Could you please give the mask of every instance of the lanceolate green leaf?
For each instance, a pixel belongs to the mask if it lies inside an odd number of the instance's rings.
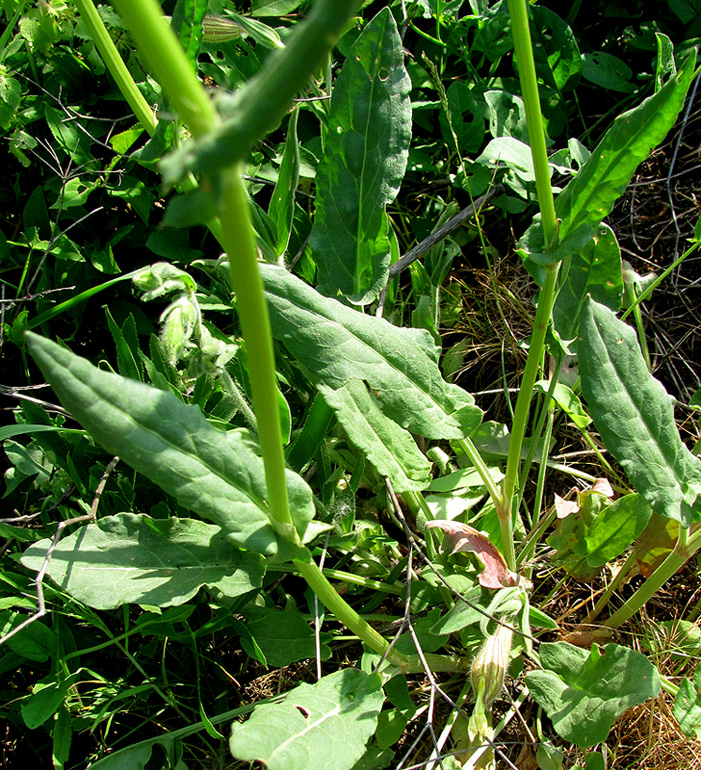
[[[560,240],[584,225],[593,233],[603,219],[611,210],[613,204],[624,191],[637,167],[664,138],[674,124],[683,104],[694,70],[695,56],[690,56],[685,62],[676,77],[672,77],[664,87],[637,107],[617,117],[613,125],[606,133],[583,167],[556,200],[556,212],[560,221]]]
[[[379,404],[362,380],[351,380],[343,387],[335,390],[323,385],[319,386],[320,393],[331,407],[351,442],[362,451],[381,476],[389,477],[395,490],[399,492],[418,491],[425,489],[429,483],[430,463],[420,451],[409,433],[384,415]]]
[[[265,570],[260,555],[241,551],[229,541],[221,528],[193,519],[156,520],[144,514],[121,513],[82,527],[61,540],[53,552],[47,573],[52,580],[78,600],[96,609],[113,609],[127,603],[138,603],[164,607],[182,604],[192,598],[203,584],[216,589],[229,598],[260,587]],[[20,561],[29,569],[38,571],[42,566],[51,541],[43,540],[27,548]]]
[[[257,707],[248,721],[242,724],[233,722],[230,743],[231,752],[236,758],[247,762],[258,761],[264,763],[268,770],[348,770],[362,757],[367,742],[376,729],[378,716],[384,700],[379,675],[369,675],[357,669],[345,669],[325,677],[313,685],[303,684],[291,690],[282,704],[265,704]]]
[[[559,242],[574,244],[570,251],[575,251],[575,245],[594,235],[601,222],[610,212],[615,201],[622,195],[637,167],[664,138],[674,124],[684,102],[694,70],[695,56],[691,55],[662,89],[633,109],[619,116],[576,176],[556,199],[555,209],[559,220]],[[544,254],[543,238],[541,224],[532,226],[524,240],[534,260],[541,265],[557,262],[564,256],[559,250]]]
[[[535,700],[547,713],[559,735],[582,748],[590,747],[605,740],[616,718],[629,708],[659,694],[661,685],[659,675],[653,664],[642,654],[615,644],[607,644],[601,649],[595,644],[590,651],[563,642],[541,644],[539,651],[544,670],[526,674],[526,682]]]
[[[324,157],[317,172],[317,208],[310,244],[319,269],[320,291],[334,297],[339,291],[354,303],[366,304],[375,299],[386,282],[390,258],[387,217],[384,209],[396,196],[406,168],[411,131],[410,80],[404,66],[403,46],[391,11],[385,7],[368,25],[351,49],[334,88],[330,109]]]
[[[695,501],[701,491],[701,461],[690,453],[681,440],[674,420],[673,401],[660,382],[650,374],[642,356],[634,329],[616,318],[612,311],[589,298],[584,304],[580,327],[579,360],[583,392],[591,414],[605,444],[623,467],[637,490],[654,511],[663,517],[677,520],[686,526],[701,519],[701,508]]]
[[[297,124],[299,113],[298,109],[293,111],[289,120],[286,140],[279,171],[279,175],[271,199],[268,213],[270,217],[276,224],[276,253],[279,257],[286,251],[290,236],[294,216],[295,194],[299,179],[300,157],[297,135]]]
[[[270,265],[261,265],[274,335],[306,369],[315,383],[338,389],[354,378],[365,380],[376,394],[385,415],[412,432],[431,438],[465,438],[481,421],[481,411],[467,392],[443,380],[438,364],[438,349],[430,334],[424,330],[397,328],[383,319],[360,313],[331,298],[323,297],[311,287],[284,269]]]
[[[273,555],[277,553],[280,543],[269,521],[263,463],[249,434],[245,431],[220,431],[209,424],[197,407],[184,405],[175,395],[99,369],[55,343],[28,332],[27,340],[30,351],[63,404],[105,450],[116,455],[174,496],[180,503],[221,526],[232,543],[258,553]],[[287,477],[290,505],[298,532],[302,537],[314,512],[310,489],[300,477],[288,470]]]

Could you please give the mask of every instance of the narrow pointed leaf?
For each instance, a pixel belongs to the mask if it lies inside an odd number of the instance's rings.
[[[365,380],[376,394],[385,415],[412,432],[430,438],[465,438],[481,421],[481,412],[470,395],[459,387],[444,381],[438,365],[438,348],[428,332],[417,329],[397,328],[383,319],[360,313],[334,299],[324,297],[307,284],[284,269],[271,265],[261,265],[274,335],[306,369],[315,383],[338,389],[354,378]]]
[[[175,396],[142,383],[102,371],[59,345],[34,334],[27,333],[27,344],[38,365],[63,404],[102,447],[142,473],[173,496],[184,506],[209,519],[224,529],[230,541],[251,551],[271,555],[277,553],[280,543],[269,521],[263,461],[247,431],[221,431],[209,424],[197,407],[185,405]],[[303,536],[314,511],[310,489],[298,475],[288,470],[287,476],[291,510],[298,533]]]
[[[685,526],[701,519],[701,508],[695,500],[701,492],[701,461],[689,452],[681,440],[674,418],[673,401],[660,382],[650,374],[643,359],[634,330],[616,317],[612,311],[588,298],[583,306],[580,328],[579,360],[583,392],[595,424],[605,444],[625,470],[636,489],[654,511],[661,516],[677,520]]]
[[[367,741],[374,734],[384,697],[378,675],[369,675],[357,669],[346,669],[324,677],[313,685],[303,684],[291,690],[282,704],[264,704],[256,708],[247,723],[233,723],[230,749],[235,758],[248,762],[257,761],[264,763],[268,770],[349,770],[363,755]]]
[[[348,384],[336,390],[320,385],[320,393],[333,410],[351,442],[360,449],[381,476],[388,476],[396,492],[421,491],[429,485],[430,463],[420,451],[409,433],[384,415],[377,401],[368,390],[366,384],[359,380],[351,380]]]
[[[623,193],[637,167],[665,137],[674,124],[682,108],[694,72],[695,56],[690,56],[682,66],[678,74],[670,79],[662,89],[635,108],[618,116],[613,124],[577,175],[556,199],[556,211],[560,222],[560,239],[585,224],[593,232],[610,212],[614,203]]]
[[[299,110],[294,110],[289,120],[285,145],[280,166],[278,179],[271,198],[268,214],[276,225],[276,254],[280,257],[286,250],[289,242],[294,217],[295,195],[299,180],[300,156],[297,135],[297,126]]]
[[[618,116],[615,121],[579,172],[556,199],[556,213],[560,221],[559,242],[579,241],[593,236],[602,221],[610,212],[615,202],[624,192],[637,168],[662,141],[673,126],[682,107],[694,73],[695,55],[690,55],[676,75],[671,77],[665,86],[633,109]],[[523,239],[539,264],[555,263],[564,256],[560,250],[544,254],[542,226],[537,222]]]
[[[196,520],[171,518],[167,520],[156,520],[144,514],[119,513],[82,527],[61,540],[53,552],[47,573],[54,582],[76,599],[96,609],[112,609],[130,603],[146,604],[163,607],[180,605],[192,598],[202,585],[215,588],[227,597],[235,597],[262,585],[264,570],[261,556],[243,552],[230,542],[222,528]],[[43,540],[28,547],[20,561],[26,568],[38,571],[42,566],[51,541]]]
[[[390,258],[389,226],[384,207],[395,198],[406,169],[411,132],[410,80],[405,68],[402,42],[390,9],[385,7],[368,25],[352,47],[335,85],[331,102],[324,157],[317,172],[317,208],[310,244],[319,269],[320,291],[334,297],[339,291],[354,303],[367,304],[376,298],[387,281]]]

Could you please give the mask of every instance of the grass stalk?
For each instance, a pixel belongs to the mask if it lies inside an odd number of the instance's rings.
[[[668,556],[625,603],[602,624],[606,627],[612,629],[617,629],[641,609],[646,603],[668,580],[672,578],[701,547],[701,531],[697,531],[690,535],[688,528],[681,528],[676,545]]]
[[[157,121],[151,108],[139,90],[110,36],[96,9],[92,0],[75,0],[75,4],[95,46],[122,94],[133,111],[137,119],[146,132],[151,136],[155,133]]]

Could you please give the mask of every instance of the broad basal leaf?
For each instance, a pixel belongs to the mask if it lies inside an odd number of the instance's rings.
[[[579,361],[583,390],[592,418],[605,444],[625,470],[637,490],[654,511],[663,517],[675,519],[687,527],[692,521],[701,520],[701,508],[695,500],[701,492],[701,461],[689,452],[682,442],[674,420],[673,400],[667,393],[661,383],[650,374],[643,359],[634,330],[620,320],[606,307],[588,299],[583,308],[580,328]]]
[[[116,455],[174,496],[181,504],[218,524],[232,543],[258,553],[274,556],[281,544],[269,521],[263,463],[248,432],[239,430],[223,432],[210,425],[197,407],[184,405],[175,395],[99,369],[55,343],[28,332],[27,342],[32,355],[63,404],[105,450]],[[303,537],[314,511],[310,489],[298,475],[288,470],[287,477],[290,507],[298,533]]]
[[[380,475],[388,477],[397,492],[420,491],[429,485],[431,464],[420,451],[409,433],[384,415],[378,402],[368,390],[364,382],[360,380],[351,380],[344,386],[336,390],[320,385],[318,390],[333,410],[351,442],[364,453]]]
[[[263,762],[268,770],[349,770],[364,753],[366,743],[375,732],[377,721],[384,699],[379,676],[366,674],[358,669],[344,669],[323,678],[314,685],[303,684],[290,691],[282,704],[264,704],[256,708],[246,723],[233,723],[230,747],[233,757],[246,762]]]
[[[627,709],[659,694],[661,685],[659,674],[653,664],[642,654],[615,644],[607,644],[601,649],[596,645],[589,651],[564,642],[542,643],[539,650],[543,670],[526,674],[526,683],[534,699],[546,712],[560,736],[582,748],[589,747],[605,740],[615,720]]]
[[[274,335],[309,373],[314,382],[337,390],[353,379],[364,379],[375,393],[385,414],[404,428],[428,438],[461,438],[469,434],[480,422],[481,412],[470,395],[459,387],[444,382],[438,364],[438,349],[430,334],[424,330],[395,327],[383,319],[359,313],[335,299],[323,297],[310,286],[279,266],[261,265]]]
[[[260,587],[265,572],[260,555],[243,552],[231,544],[221,527],[190,519],[155,520],[144,514],[121,513],[84,526],[61,540],[53,552],[47,572],[53,581],[78,600],[96,609],[113,609],[127,603],[147,604],[162,607],[180,605],[192,598],[203,585],[216,589],[229,598]],[[38,571],[42,566],[51,541],[43,540],[28,547],[20,561],[26,568]]]
[[[402,42],[390,9],[385,7],[366,27],[351,49],[334,87],[330,108],[323,157],[317,172],[316,214],[310,242],[314,258],[318,266],[321,292],[335,297],[339,291],[354,303],[367,304],[377,297],[387,280],[390,257],[390,247],[385,206],[395,198],[406,169],[411,132],[410,80],[405,68]]]

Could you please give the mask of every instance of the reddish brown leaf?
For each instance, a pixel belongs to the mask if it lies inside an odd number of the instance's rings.
[[[484,570],[479,574],[478,578],[481,585],[486,588],[497,589],[514,586],[518,584],[518,576],[509,569],[502,555],[486,534],[475,529],[463,523],[445,520],[427,521],[426,528],[436,527],[445,532],[444,546],[450,549],[451,554],[458,552],[464,552],[475,553],[484,566]]]

